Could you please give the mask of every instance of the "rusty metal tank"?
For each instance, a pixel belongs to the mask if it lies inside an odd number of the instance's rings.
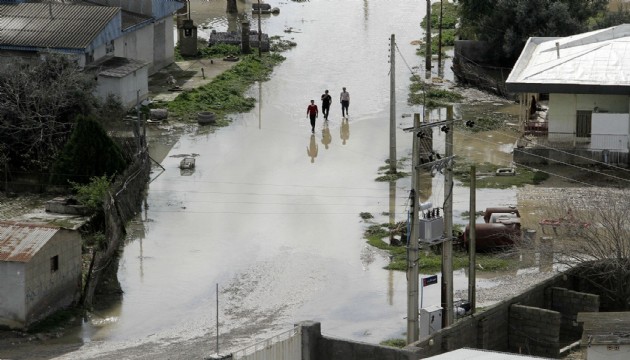
[[[479,223],[475,224],[476,241],[476,251],[481,252],[494,251],[503,249],[507,247],[511,247],[521,239],[520,212],[514,207],[494,207],[492,208],[487,208],[484,214],[484,219],[485,223]],[[460,238],[467,250],[469,246],[468,242],[469,236],[470,228],[468,224]]]

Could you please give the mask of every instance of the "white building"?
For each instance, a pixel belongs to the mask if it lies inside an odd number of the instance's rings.
[[[81,286],[81,238],[78,232],[48,225],[2,221],[0,225],[0,325],[16,329],[23,329],[60,309],[67,307],[79,299]]]
[[[0,66],[11,66],[18,57],[33,60],[42,58],[43,54],[50,52],[66,54],[73,57],[81,68],[105,62],[108,57],[118,57],[130,59],[136,65],[143,63],[147,65],[146,79],[142,79],[143,71],[133,73],[133,78],[119,77],[120,82],[144,84],[128,90],[133,96],[117,93],[127,106],[135,105],[137,100],[146,99],[148,92],[148,77],[174,61],[174,50],[175,46],[173,14],[183,6],[183,1],[170,0],[79,0],[69,3],[63,2],[50,2],[42,3],[36,0],[0,0],[0,14],[2,14],[0,45]],[[109,83],[99,87],[98,96],[105,99],[108,94],[101,92],[123,87],[122,85],[112,86],[111,70],[108,75],[98,76],[99,80],[107,78]]]
[[[506,82],[506,87],[509,92],[521,94],[521,118],[525,130],[534,130],[538,142],[555,148],[583,150],[598,160],[604,160],[607,155],[616,154],[627,160],[630,132],[630,23],[567,37],[533,37],[529,39]],[[538,116],[540,112],[531,106],[532,99],[539,100],[548,99],[544,116]]]

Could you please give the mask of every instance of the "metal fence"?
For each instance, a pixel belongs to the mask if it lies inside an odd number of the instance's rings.
[[[240,350],[232,353],[233,360],[301,360],[302,356],[301,331],[301,326],[296,326],[290,330],[279,334],[273,337],[257,343]]]

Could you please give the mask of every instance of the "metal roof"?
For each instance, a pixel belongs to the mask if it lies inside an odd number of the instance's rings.
[[[86,71],[97,71],[98,75],[107,77],[122,78],[144,67],[149,65],[149,63],[138,60],[120,57],[108,57],[89,65],[86,69]]]
[[[566,37],[530,37],[506,82],[506,89],[511,92],[539,92],[617,94],[628,94],[630,90],[630,23]]]
[[[48,225],[36,224],[28,224],[5,221],[0,221],[0,261],[17,262],[28,262],[61,228]]]
[[[23,3],[19,4],[0,4],[0,45],[48,48],[86,48],[97,36],[121,11],[118,7],[71,5],[52,3]]]

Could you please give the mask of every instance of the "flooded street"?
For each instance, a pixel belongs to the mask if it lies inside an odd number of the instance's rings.
[[[388,223],[390,208],[395,210],[395,221],[406,220],[411,177],[398,180],[390,199],[390,184],[374,181],[389,155],[389,35],[396,35],[397,158],[410,157],[412,136],[401,129],[411,126],[412,118],[400,115],[422,112],[422,108],[406,105],[411,73],[425,66],[411,43],[425,36],[419,25],[426,11],[426,2],[414,0],[321,0],[307,2],[269,2],[282,10],[278,15],[263,15],[262,32],[295,41],[297,46],[283,54],[287,59],[275,69],[270,80],[253,86],[248,95],[257,99],[256,108],[248,113],[234,115],[232,125],[212,132],[199,128],[183,134],[160,163],[166,170],[155,169],[144,209],[133,226],[120,263],[119,276],[124,294],[121,302],[94,314],[71,337],[58,340],[79,348],[58,358],[180,358],[208,356],[216,352],[216,287],[218,283],[219,350],[225,354],[285,330],[302,320],[320,321],[325,335],[373,343],[406,336],[406,273],[383,270],[389,260],[388,255],[368,246],[362,234],[368,225],[358,215],[364,211],[375,215],[374,223]],[[513,140],[509,135],[482,135],[466,138],[456,134],[456,154],[461,157],[509,165]],[[224,31],[235,24],[225,17],[225,2],[193,1],[192,18],[208,30]],[[516,190],[478,189],[477,208],[516,204]],[[328,123],[320,116],[312,135],[305,109],[312,98],[321,107],[320,96],[328,88],[333,98]],[[436,204],[444,203],[444,180],[440,174],[423,184],[422,197]],[[463,223],[458,214],[468,210],[468,188],[454,187],[455,222]],[[350,92],[349,120],[343,123],[338,98],[343,86]],[[198,154],[193,174],[180,174],[179,162],[184,154]],[[424,288],[423,306],[440,304],[440,285]],[[467,277],[462,269],[456,272],[454,290],[467,289]],[[444,154],[444,134],[435,130],[435,149]],[[478,279],[479,287],[489,286],[491,279]],[[239,1],[239,7],[252,6]],[[402,171],[409,172],[409,161]]]

